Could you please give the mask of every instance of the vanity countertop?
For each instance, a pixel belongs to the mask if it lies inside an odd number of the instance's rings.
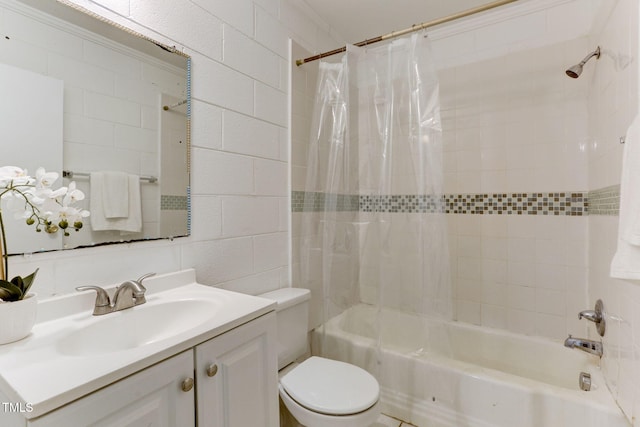
[[[265,299],[203,285],[196,283],[194,270],[185,270],[175,273],[161,275],[145,280],[147,303],[129,309],[101,316],[92,316],[95,293],[91,292],[56,297],[40,302],[38,308],[38,320],[29,336],[17,342],[0,346],[0,393],[12,402],[31,406],[32,411],[22,414],[30,420],[101,388],[263,315],[275,309],[275,302]],[[67,344],[72,337],[82,337],[83,330],[101,330],[91,325],[108,320],[118,321],[117,317],[133,310],[155,310],[159,305],[176,302],[187,304],[211,304],[212,314],[193,322],[179,322],[180,314],[175,314],[177,325],[171,322],[171,327],[177,332],[167,337],[153,338],[143,344],[124,349],[109,348],[109,336],[101,337],[105,342],[104,352],[100,341],[96,347],[77,352]],[[132,334],[136,326],[124,323],[117,333]],[[202,313],[208,313],[209,305]]]

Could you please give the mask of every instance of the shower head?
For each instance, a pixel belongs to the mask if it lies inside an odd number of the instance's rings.
[[[583,67],[590,58],[595,56],[598,60],[601,54],[599,45],[596,50],[587,55],[580,63],[573,66],[566,70],[567,75],[572,78],[578,78],[583,71]]]

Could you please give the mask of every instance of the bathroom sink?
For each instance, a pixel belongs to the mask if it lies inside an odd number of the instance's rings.
[[[56,347],[59,353],[72,356],[79,356],[96,355],[133,349],[172,337],[194,328],[214,318],[216,314],[218,306],[215,301],[205,300],[185,299],[152,304],[145,304],[92,319],[91,323],[68,334],[57,342]]]

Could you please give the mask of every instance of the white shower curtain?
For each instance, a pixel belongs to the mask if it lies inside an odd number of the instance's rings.
[[[448,320],[452,316],[446,220],[444,214],[441,129],[439,109],[438,80],[427,38],[422,34],[414,34],[384,46],[366,49],[349,46],[341,61],[336,63],[320,62],[311,136],[309,143],[306,186],[301,228],[301,285],[312,290],[312,326],[317,326],[355,304],[367,304],[377,308],[378,315],[372,321],[371,329],[384,347],[379,327],[388,320],[382,314],[382,308],[387,313],[402,312]],[[412,352],[422,351],[426,337],[420,335]],[[322,353],[322,348],[313,351]]]

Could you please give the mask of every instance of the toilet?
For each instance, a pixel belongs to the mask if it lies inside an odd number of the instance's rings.
[[[276,316],[277,320],[279,385],[279,395],[290,414],[302,425],[308,427],[368,427],[378,419],[380,413],[379,400],[379,386],[377,380],[368,372],[354,365],[321,357],[313,356],[300,363],[294,361],[307,353],[309,290],[300,288],[283,288],[259,296],[277,301]]]

